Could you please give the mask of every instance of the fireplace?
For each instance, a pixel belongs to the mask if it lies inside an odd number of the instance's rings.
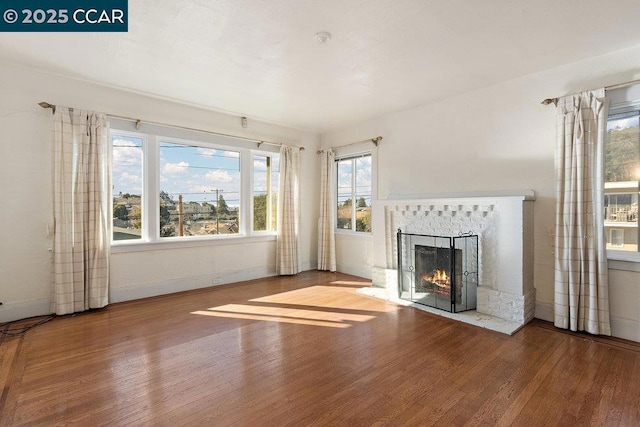
[[[536,307],[535,289],[533,285],[533,214],[535,194],[529,190],[509,192],[485,192],[466,195],[458,193],[452,194],[428,195],[423,197],[376,200],[372,201],[373,241],[372,264],[372,281],[375,288],[382,288],[388,299],[413,304],[427,311],[438,312],[447,317],[462,319],[477,318],[470,315],[473,310],[458,315],[410,301],[411,283],[415,281],[415,260],[410,243],[398,242],[397,233],[400,228],[404,233],[435,236],[457,236],[461,230],[478,236],[477,277],[477,296],[476,311],[479,316],[487,315],[523,326],[533,318]],[[436,246],[423,241],[416,243],[421,246]],[[407,270],[410,265],[414,267],[413,274]]]
[[[476,309],[477,300],[478,272],[478,236],[470,234],[461,234],[455,237],[451,237],[404,233],[399,229],[397,234],[398,244],[398,296],[403,299],[450,312],[459,312]]]

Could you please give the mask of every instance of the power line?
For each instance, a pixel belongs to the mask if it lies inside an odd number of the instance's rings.
[[[50,315],[48,316],[38,316],[4,323],[0,325],[0,333],[4,335],[11,336],[17,336],[23,334],[37,326],[41,325],[54,319],[55,316]],[[11,328],[11,326],[20,323],[30,320],[35,320],[37,319],[41,319],[29,325],[15,328]]]
[[[188,169],[186,168],[193,169],[198,169],[217,170],[240,171],[239,167],[235,168],[231,168],[211,167],[199,166],[183,165],[172,163],[171,162],[171,167],[176,167],[183,168]]]

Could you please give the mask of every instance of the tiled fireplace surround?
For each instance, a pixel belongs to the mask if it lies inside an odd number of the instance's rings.
[[[400,200],[373,200],[373,229],[384,232],[373,232],[374,264],[372,275],[374,288],[385,288],[387,299],[398,300],[397,273],[397,244],[396,233],[399,228],[406,233],[448,236],[456,236],[461,232],[471,232],[479,236],[479,248],[480,264],[477,308],[475,312],[447,315],[465,321],[470,318],[501,319],[512,326],[508,333],[512,333],[533,318],[535,306],[535,289],[533,285],[533,204],[535,199],[533,191],[474,194],[468,197],[442,195]],[[493,328],[480,322],[480,326]]]

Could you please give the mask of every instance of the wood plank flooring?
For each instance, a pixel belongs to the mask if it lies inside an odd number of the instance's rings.
[[[471,326],[408,307],[402,307],[356,293],[356,288],[369,285],[366,280],[342,274],[306,272],[294,277],[270,278],[111,305],[105,309],[79,315],[59,317],[18,337],[2,337],[0,344],[0,426],[47,425],[153,425],[266,426],[350,425],[487,425],[520,426],[557,425],[640,426],[640,344],[619,341],[615,342],[561,332],[540,321],[532,322],[512,337]]]

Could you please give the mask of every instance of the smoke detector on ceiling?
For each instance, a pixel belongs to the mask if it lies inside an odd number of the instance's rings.
[[[328,32],[324,31],[320,31],[315,34],[315,40],[319,43],[325,43],[331,39],[331,34]]]

